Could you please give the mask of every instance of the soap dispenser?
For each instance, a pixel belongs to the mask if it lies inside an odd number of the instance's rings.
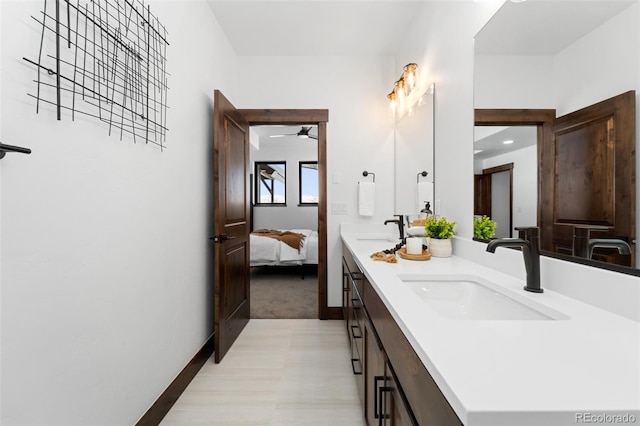
[[[433,215],[433,213],[430,206],[430,202],[429,201],[425,201],[425,206],[420,212],[419,218],[424,219],[428,218],[428,217]]]

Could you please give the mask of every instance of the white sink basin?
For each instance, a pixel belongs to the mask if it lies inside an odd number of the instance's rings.
[[[455,275],[397,275],[407,285],[429,306],[439,314],[450,319],[463,320],[565,320],[569,317],[542,304],[510,290],[501,287],[477,276]]]
[[[374,234],[361,234],[356,237],[357,240],[368,241],[377,241],[392,242],[396,243],[400,242],[400,239],[387,234],[378,234],[372,233]]]

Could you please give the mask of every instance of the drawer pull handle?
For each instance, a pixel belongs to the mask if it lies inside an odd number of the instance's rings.
[[[355,358],[352,358],[351,360],[353,373],[356,375],[360,375],[363,373],[362,369],[362,365],[360,360]],[[356,362],[359,366],[359,371],[356,370]]]
[[[362,333],[359,326],[357,325],[351,325],[351,333],[353,338],[358,339],[362,338]],[[355,331],[357,328],[358,332],[359,335],[357,335],[356,336]]]
[[[374,397],[374,418],[378,419],[380,416],[379,412],[381,411],[381,407],[379,407],[379,387],[378,383],[381,381],[385,382],[385,377],[383,376],[374,376],[374,381],[373,385],[374,389],[373,391]]]
[[[391,387],[380,387],[378,397],[379,395],[379,405],[380,409],[379,418],[379,426],[383,426],[386,423],[385,420],[390,418],[390,414],[384,413],[384,409],[387,405],[387,400],[386,395],[392,391]]]

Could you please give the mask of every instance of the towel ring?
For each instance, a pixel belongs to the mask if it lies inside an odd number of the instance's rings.
[[[375,173],[369,172],[365,170],[366,171],[363,171],[362,175],[365,177],[367,177],[369,174],[372,175],[373,182],[375,183]]]
[[[419,177],[421,176],[426,177],[428,174],[428,172],[424,171],[417,173],[417,183],[419,183]]]

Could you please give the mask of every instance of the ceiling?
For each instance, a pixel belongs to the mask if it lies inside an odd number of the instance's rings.
[[[309,143],[316,143],[316,139],[308,138],[299,138],[295,135],[301,130],[302,126],[312,127],[309,133],[314,136],[318,135],[317,125],[306,124],[304,125],[297,125],[293,126],[283,125],[261,125],[251,126],[252,132],[258,136],[260,147],[264,144],[279,144],[286,143],[290,141],[309,141]],[[290,135],[283,137],[270,137],[273,135]]]
[[[238,56],[322,56],[345,55],[392,55],[406,42],[403,38],[415,17],[435,0],[335,0],[331,1],[305,0],[206,0],[216,17],[230,44]],[[638,0],[545,0],[507,1],[475,38],[476,54],[553,55]],[[545,28],[544,34],[530,37],[531,30],[538,33],[540,28]],[[495,0],[457,0],[471,3]]]
[[[216,17],[230,44],[238,56],[323,56],[356,55],[394,55],[398,47],[405,44],[404,36],[415,16],[432,5],[435,0],[335,0],[331,1],[305,0],[206,0]],[[507,0],[475,39],[476,54],[553,55],[638,0],[531,0],[514,2]],[[545,28],[544,34],[532,38],[528,32]],[[495,0],[457,0],[471,3]]]
[[[476,126],[474,132],[474,160],[481,160],[521,149],[532,145],[536,145],[537,141],[537,126],[513,126],[509,127],[497,126]],[[513,140],[512,144],[504,144],[504,140]]]
[[[474,49],[476,54],[489,55],[555,55],[632,4],[638,0],[529,0],[522,2],[506,1],[474,39]]]
[[[398,47],[404,43],[402,38],[414,17],[428,4],[428,0],[409,1],[401,0],[346,0],[336,1],[296,0],[283,1],[265,0],[233,0],[229,1],[207,0],[230,44],[238,56],[329,56],[352,55],[394,55]]]

